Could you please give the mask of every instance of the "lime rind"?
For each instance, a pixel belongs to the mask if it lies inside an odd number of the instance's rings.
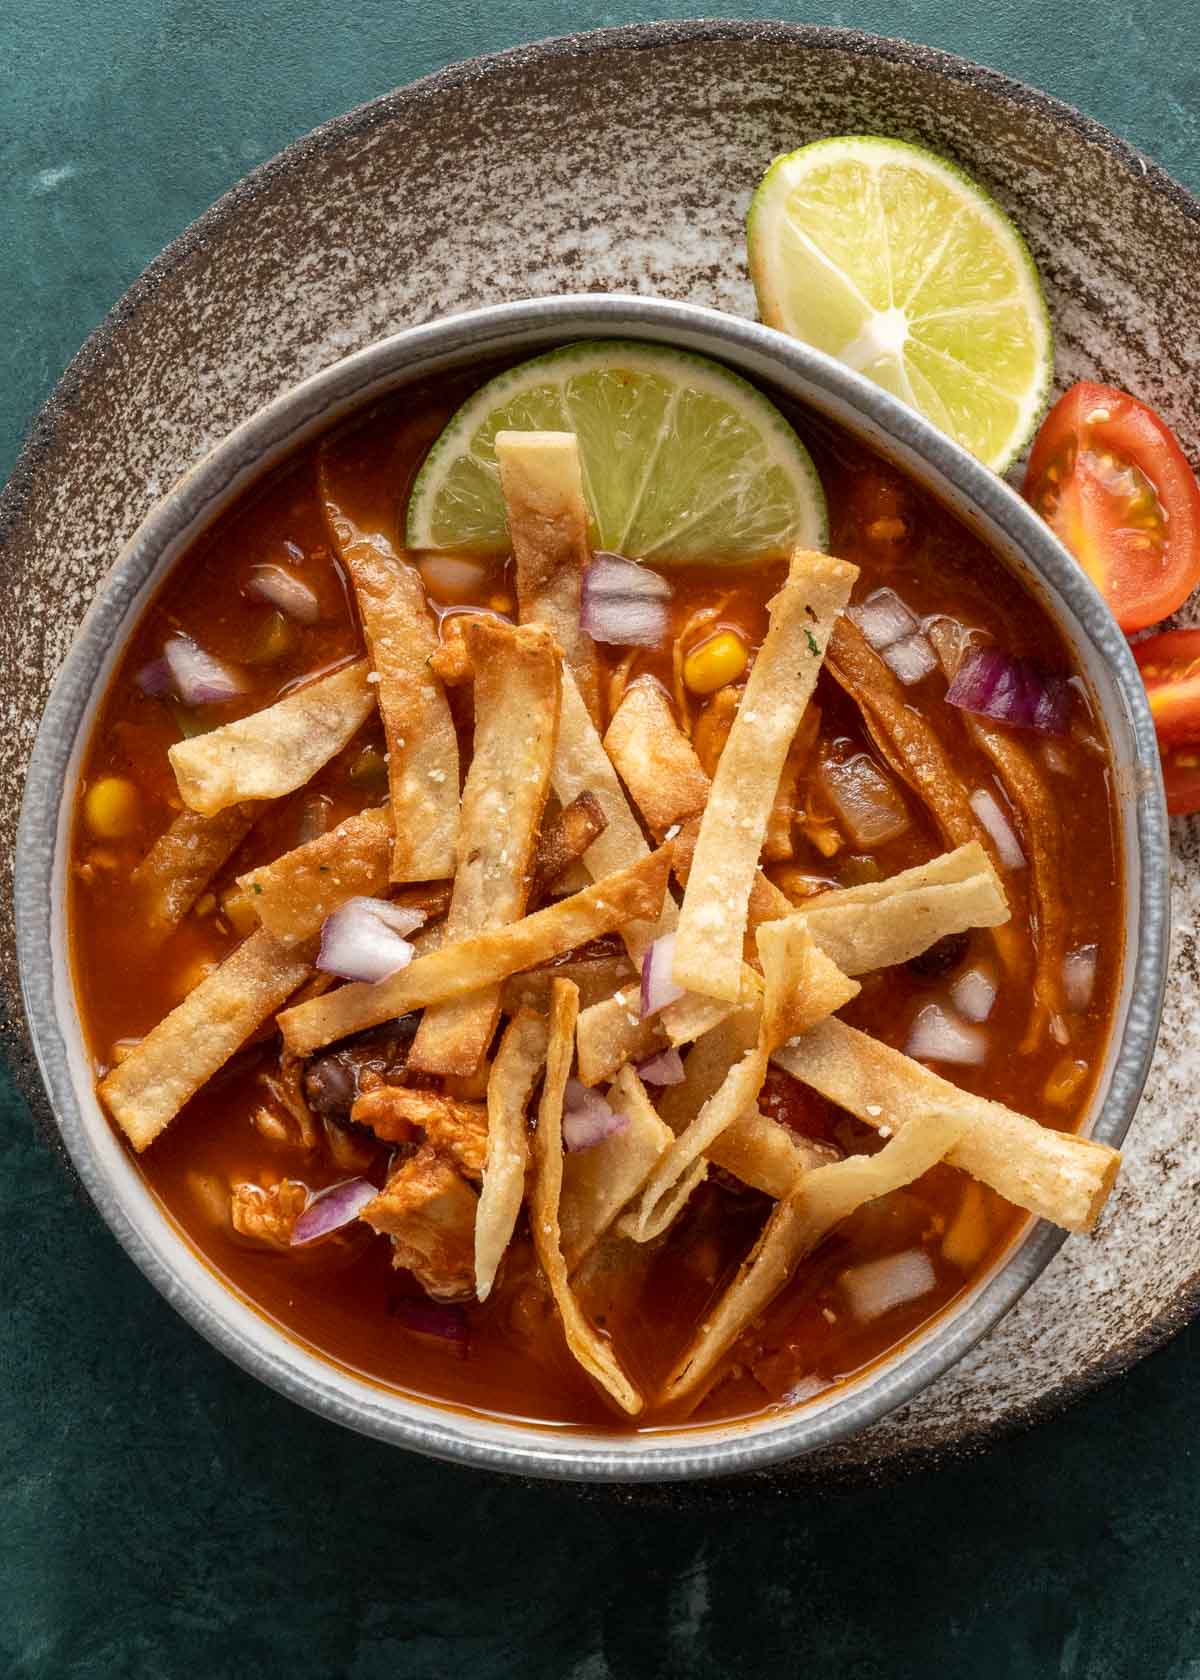
[[[858,135],[823,139],[773,161],[754,195],[746,221],[750,267],[763,320],[823,349],[911,404],[1000,472],[1020,455],[1046,409],[1053,376],[1053,333],[1035,262],[1023,236],[995,200],[958,166],[912,143],[878,136]],[[897,242],[888,230],[903,227],[906,236]]]
[[[496,551],[507,546],[507,529],[494,450],[494,436],[502,429],[574,431],[578,438],[596,545],[660,564],[747,560],[797,545],[824,549],[828,539],[827,511],[818,474],[803,444],[779,410],[748,381],[706,357],[665,346],[620,339],[573,343],[525,362],[493,378],[461,406],[433,445],[414,484],[409,503],[406,542],[413,549],[470,548]]]

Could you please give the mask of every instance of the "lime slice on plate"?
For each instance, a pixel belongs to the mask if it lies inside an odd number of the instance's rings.
[[[818,141],[774,162],[752,200],[747,225],[749,263],[763,321],[826,351],[916,408],[996,470],[1002,471],[1022,452],[1045,406],[1052,375],[1052,335],[1037,270],[1023,238],[1000,208],[960,169],[920,147],[891,139],[855,135]]]
[[[823,548],[828,537],[824,495],[810,457],[781,412],[751,385],[708,358],[651,344],[617,341],[576,343],[523,363],[488,382],[458,410],[431,449],[412,489],[405,538],[410,549],[501,549],[507,546],[507,528],[492,440],[504,429],[571,431],[578,435],[584,480],[593,516],[595,546],[656,563],[742,561],[797,546]]]

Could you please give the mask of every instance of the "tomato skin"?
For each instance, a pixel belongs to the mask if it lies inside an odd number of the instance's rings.
[[[1163,749],[1162,762],[1167,808],[1170,815],[1185,815],[1200,811],[1200,747],[1186,746]]]
[[[1166,632],[1150,637],[1132,649],[1145,686],[1160,745],[1167,746],[1200,741],[1200,628]]]
[[[1081,382],[1071,387],[1050,411],[1035,440],[1024,483],[1025,496],[1067,546],[1104,597],[1122,629],[1129,632],[1148,627],[1175,612],[1200,581],[1200,488],[1185,455],[1167,425],[1146,405],[1118,389]]]

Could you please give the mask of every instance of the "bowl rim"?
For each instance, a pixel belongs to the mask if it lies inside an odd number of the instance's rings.
[[[1165,809],[1152,719],[1129,647],[1092,586],[1049,530],[1010,487],[913,411],[829,357],[756,323],[699,305],[615,294],[566,295],[491,306],[399,332],[321,370],[253,414],[187,473],[149,513],[99,588],[49,695],[31,760],[18,833],[16,892],[18,958],[24,1003],[39,1066],[64,1144],[98,1210],[140,1269],[193,1326],[243,1368],[301,1404],[363,1432],[442,1458],[532,1476],[595,1481],[656,1481],[725,1475],[757,1469],[842,1441],[905,1402],[942,1374],[1007,1312],[1059,1248],[1065,1233],[1035,1222],[989,1278],[861,1381],[810,1409],[756,1419],[716,1440],[706,1430],[599,1449],[577,1436],[495,1422],[504,1439],[485,1441],[455,1425],[454,1411],[387,1392],[312,1354],[222,1286],[222,1313],[204,1305],[179,1275],[193,1249],[160,1210],[141,1229],[90,1144],[68,1056],[52,961],[55,876],[67,779],[100,669],[133,627],[132,605],[151,580],[161,578],[178,550],[237,489],[339,415],[428,368],[440,353],[461,363],[589,336],[654,338],[731,360],[741,372],[779,384],[781,369],[815,408],[875,435],[877,444],[927,482],[946,487],[981,516],[993,542],[1008,542],[1068,605],[1080,632],[1063,627],[1075,645],[1086,641],[1111,670],[1128,726],[1138,844],[1125,869],[1137,882],[1139,943],[1125,958],[1132,977],[1122,1045],[1091,1134],[1118,1145],[1132,1120],[1153,1052],[1164,991],[1168,934],[1168,853]]]

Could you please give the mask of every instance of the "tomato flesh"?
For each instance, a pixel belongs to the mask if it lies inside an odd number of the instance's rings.
[[[1186,815],[1200,811],[1200,747],[1187,746],[1165,749],[1162,754],[1162,764],[1168,812],[1172,815]]]
[[[1023,492],[1073,554],[1104,597],[1122,629],[1130,632],[1152,625],[1176,610],[1200,582],[1200,487],[1173,433],[1150,408],[1115,388],[1081,382],[1071,387],[1051,410],[1034,441]]]
[[[1160,745],[1167,746],[1200,742],[1200,630],[1180,630],[1158,634],[1137,645],[1133,650],[1146,690]]]

